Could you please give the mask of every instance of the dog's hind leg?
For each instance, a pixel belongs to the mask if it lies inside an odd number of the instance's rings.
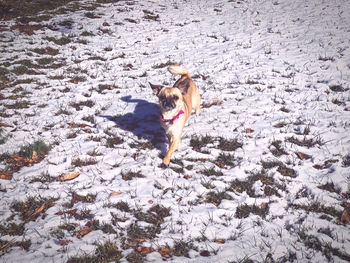
[[[192,104],[195,111],[196,115],[199,115],[200,113],[200,101],[201,101],[199,93],[197,92],[196,96],[192,99]]]
[[[200,104],[198,103],[199,104],[194,106],[196,107],[194,107],[196,115],[199,115],[200,113]]]

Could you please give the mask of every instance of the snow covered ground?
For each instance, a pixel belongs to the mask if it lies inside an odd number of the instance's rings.
[[[113,260],[128,262],[350,262],[349,210],[350,206],[350,47],[350,2],[337,0],[283,1],[274,0],[131,1],[79,1],[45,14],[51,16],[27,24],[14,20],[0,22],[0,216],[0,262],[105,262]],[[158,102],[147,83],[172,85],[176,79],[167,70],[168,65],[180,62],[190,71],[202,97],[202,115],[191,117],[185,129],[181,143],[168,169],[160,166],[168,144],[159,123]],[[23,157],[23,152],[33,143],[50,145],[47,155]],[[73,172],[76,178],[67,181],[61,177]]]

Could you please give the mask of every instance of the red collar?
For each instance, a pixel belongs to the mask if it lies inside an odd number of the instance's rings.
[[[184,114],[184,111],[182,110],[180,110],[178,114],[171,119],[167,120],[166,118],[165,120],[162,114],[160,114],[160,120],[163,122],[171,122],[169,123],[173,124],[175,120],[179,118],[181,114]]]

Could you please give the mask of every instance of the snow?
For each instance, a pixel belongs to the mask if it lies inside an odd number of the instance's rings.
[[[30,167],[24,167],[13,174],[12,180],[0,180],[1,191],[0,208],[1,225],[21,221],[10,205],[30,197],[45,198],[54,197],[59,199],[40,216],[25,224],[24,236],[11,236],[0,232],[1,240],[32,240],[28,251],[14,246],[0,257],[1,262],[66,262],[70,257],[94,254],[95,244],[110,240],[120,247],[127,228],[136,222],[141,226],[151,225],[137,219],[132,212],[123,212],[112,206],[123,200],[132,209],[140,209],[145,212],[157,203],[170,209],[170,216],[165,217],[160,231],[154,239],[145,241],[144,246],[173,246],[176,241],[192,242],[198,249],[191,249],[188,257],[174,256],[166,260],[156,251],[144,257],[145,262],[233,262],[245,259],[261,262],[271,256],[277,262],[326,262],[348,262],[333,253],[327,258],[325,252],[307,246],[300,235],[302,231],[339,250],[349,259],[350,243],[349,224],[340,224],[340,218],[326,214],[330,219],[324,219],[325,213],[299,209],[291,205],[309,205],[316,202],[321,206],[334,208],[340,215],[349,204],[349,167],[344,166],[343,159],[350,154],[350,47],[350,2],[337,0],[323,1],[309,0],[281,1],[259,0],[231,1],[175,1],[161,2],[148,1],[121,1],[101,5],[92,11],[100,18],[86,18],[86,9],[55,16],[42,24],[49,25],[29,35],[13,30],[2,31],[0,66],[12,71],[21,59],[28,59],[35,64],[37,59],[52,56],[37,54],[31,50],[48,46],[60,50],[54,60],[65,65],[56,69],[37,68],[38,75],[11,75],[11,81],[32,78],[34,82],[9,86],[0,90],[5,99],[1,100],[0,112],[9,115],[0,119],[5,124],[0,135],[6,138],[5,144],[0,144],[0,154],[18,152],[22,147],[40,139],[53,146],[44,160]],[[159,123],[157,101],[148,83],[172,85],[175,80],[160,63],[181,62],[190,72],[201,93],[202,106],[217,101],[219,105],[202,107],[200,116],[191,115],[178,148],[168,169],[160,166],[168,144]],[[264,194],[265,181],[258,180],[253,185],[256,197],[251,196],[245,191],[227,191],[232,200],[224,199],[217,205],[205,201],[207,193],[227,190],[233,180],[245,181],[252,174],[262,170],[262,161],[277,161],[295,170],[296,177],[281,176],[277,166],[265,171],[276,181],[272,186],[279,193],[268,196]],[[72,231],[62,230],[64,238],[54,233],[61,224],[74,223],[81,229],[90,220],[57,213],[75,208],[79,211],[88,209],[100,223],[113,224],[111,212],[127,219],[114,225],[115,234],[94,230],[79,239]],[[243,146],[230,153],[241,159],[236,167],[220,167],[214,163],[222,151],[218,146],[219,137],[242,142]],[[268,203],[268,213],[264,218],[251,212],[248,217],[238,218],[235,214],[241,204],[260,206]],[[72,171],[80,171],[81,175],[70,181],[32,182],[46,173],[54,178]],[[217,140],[201,148],[204,152],[195,151],[190,145],[191,137],[208,135]],[[320,140],[324,143],[309,147],[296,145],[287,140],[292,138]],[[94,202],[77,202],[69,209],[73,192],[82,196],[95,195]],[[275,157],[271,152],[271,144],[279,139],[287,154]],[[71,164],[76,158],[97,160],[96,164],[78,167]],[[31,102],[26,109],[10,109],[6,106],[23,100]],[[69,37],[71,43],[61,46],[49,41],[47,37],[62,38]],[[121,175],[138,171],[143,177],[125,181]],[[107,148],[106,143],[111,136],[118,136],[123,142]],[[220,177],[203,175],[203,170],[212,168],[223,173]],[[339,192],[332,192],[317,188],[331,182]],[[160,16],[157,21],[144,18],[146,11]],[[93,101],[93,106],[82,106],[78,109],[72,106],[89,100]],[[345,91],[339,92],[330,90],[331,85],[340,85]],[[84,76],[87,81],[71,82],[73,76]],[[16,24],[15,20],[0,22],[8,28]],[[297,152],[310,155],[310,159],[298,159]],[[323,227],[331,229],[332,236],[319,232]],[[24,97],[13,101],[9,96],[24,93]],[[103,84],[112,87],[98,93],[98,87]],[[201,250],[209,250],[210,257],[199,256]],[[123,250],[123,263],[132,249]],[[68,20],[74,22],[70,28],[61,24]],[[70,240],[64,247],[59,242],[60,238]],[[82,120],[93,115],[94,123]],[[60,110],[68,110],[70,114],[57,114]],[[204,183],[211,183],[213,189],[205,188]],[[82,32],[90,32],[92,36],[82,36]],[[0,169],[4,169],[7,163],[1,162]],[[304,129],[310,129],[309,134],[303,135]],[[225,239],[224,243],[215,242],[219,238]],[[84,0],[87,7],[94,3]],[[99,155],[90,157],[93,150]],[[153,147],[144,147],[145,142]],[[111,196],[114,191],[121,194]]]

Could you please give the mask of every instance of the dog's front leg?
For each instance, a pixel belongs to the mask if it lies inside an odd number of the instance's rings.
[[[169,149],[163,160],[163,163],[167,166],[169,165],[171,157],[175,151],[178,147],[180,141],[180,137],[174,138],[170,138],[172,137],[168,136],[170,145],[169,144]]]

